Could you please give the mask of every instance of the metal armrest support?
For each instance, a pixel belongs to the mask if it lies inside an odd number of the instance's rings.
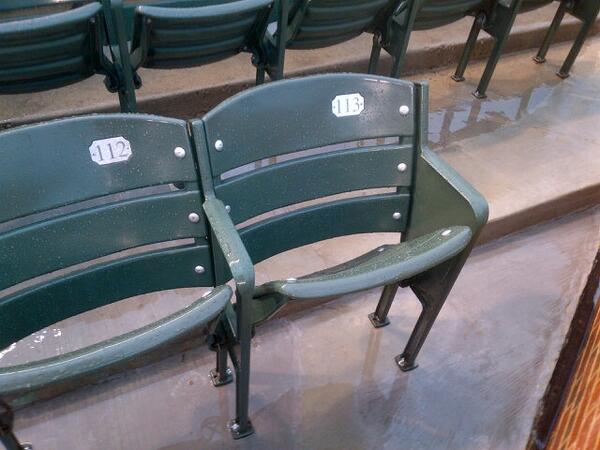
[[[252,296],[254,291],[255,283],[255,275],[252,261],[223,203],[214,196],[207,195],[203,208],[219,247],[226,260],[239,293],[244,296]]]

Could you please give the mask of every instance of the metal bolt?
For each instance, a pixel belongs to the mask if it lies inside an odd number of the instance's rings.
[[[393,219],[395,220],[399,220],[402,216],[400,212],[394,212],[393,215]]]
[[[214,145],[215,145],[215,149],[218,151],[222,151],[224,147],[224,145],[223,141],[219,139],[219,140],[216,141]]]
[[[234,431],[238,431],[240,429],[240,425],[237,423],[233,423],[231,427],[232,430]]]
[[[205,272],[205,268],[203,266],[199,265],[195,267],[194,270],[197,274],[203,274]]]
[[[442,232],[442,236],[447,236],[451,234],[451,230],[449,229],[447,229]]]
[[[403,357],[397,361],[398,366],[403,367],[407,366],[407,362],[405,358]]]
[[[231,206],[230,205],[226,205],[225,208],[226,212],[229,213],[230,213],[231,209]]]
[[[193,223],[198,223],[200,220],[200,216],[196,213],[193,212],[188,215],[188,220]]]
[[[410,108],[406,105],[402,105],[399,109],[400,114],[404,116],[408,115]]]
[[[399,163],[397,167],[398,171],[403,172],[407,170],[407,164],[405,163]]]
[[[186,152],[184,148],[180,147],[176,147],[174,150],[174,153],[177,158],[182,159],[186,156]]]
[[[227,368],[225,372],[227,376],[228,375],[231,375],[232,373],[232,372],[231,368]]]

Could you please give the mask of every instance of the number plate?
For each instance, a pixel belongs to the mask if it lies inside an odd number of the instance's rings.
[[[103,165],[127,161],[132,156],[132,152],[130,142],[123,137],[120,136],[111,138],[94,141],[89,148],[91,159],[99,165]]]
[[[361,94],[357,93],[349,94],[336,96],[332,102],[332,111],[335,116],[339,117],[354,116],[359,115],[364,110],[365,104],[364,99]]]

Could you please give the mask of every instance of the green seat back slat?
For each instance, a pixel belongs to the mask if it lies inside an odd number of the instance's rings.
[[[104,69],[100,67],[97,41],[102,39],[103,33],[102,29],[103,24],[102,7],[99,3],[92,3],[72,10],[43,16],[5,22],[0,22],[0,93],[15,93],[28,92],[59,87],[87,78],[97,72],[102,73]]]
[[[376,232],[400,232],[404,230],[410,198],[409,194],[386,194],[380,195],[354,198],[332,202],[298,210],[286,215],[278,216],[244,228],[239,231],[243,241],[246,246],[254,264],[258,263],[272,256],[287,250],[334,237],[352,234]],[[394,212],[401,212],[403,219],[395,221],[392,216]]]
[[[553,2],[555,0],[523,0],[521,7],[520,12],[525,12],[540,8],[545,6]]]
[[[68,275],[43,286],[37,287],[0,299],[0,348],[4,348],[30,334],[52,324],[64,319],[128,297],[161,290],[198,286],[212,286],[213,273],[210,264],[205,265],[206,271],[199,275],[194,270],[195,266],[211,259],[209,247],[205,246],[190,246],[159,251],[110,262]]]
[[[257,27],[265,27],[272,0],[242,0],[220,4],[186,8],[170,7],[141,6],[136,9],[133,50],[142,46],[142,42],[147,42],[147,52],[141,63],[144,67],[179,67],[189,65],[200,65],[230,56],[244,50],[256,36],[252,35]]]
[[[197,181],[191,154],[191,148],[185,122],[166,118],[138,115],[97,115],[67,119],[14,129],[0,134],[0,223],[23,216],[98,197],[143,187],[176,182]],[[99,165],[91,159],[89,148],[93,141],[121,136],[131,143],[132,155],[127,162]],[[175,147],[183,147],[188,153],[184,159],[176,159],[173,152]]]
[[[404,172],[398,172],[397,165],[401,162],[411,162],[414,149],[409,146],[387,146],[379,148],[359,148],[318,155],[269,166],[227,180],[215,187],[216,195],[226,204],[235,206],[231,211],[231,216],[234,223],[240,223],[250,218],[281,207],[335,194],[362,189],[396,186],[407,186],[411,184],[412,173],[411,166]]]
[[[367,30],[379,12],[389,4],[389,0],[313,0],[307,8],[304,16],[295,34],[288,43],[288,48],[317,48],[327,46],[350,39]]]
[[[452,1],[442,0],[424,0],[422,5],[418,12],[415,20],[414,29],[420,30],[436,28],[453,22],[459,20],[473,12],[482,8],[487,0],[456,0]]]
[[[199,191],[189,191],[155,195],[93,208],[41,222],[0,235],[0,290],[40,275],[127,249],[154,243],[186,238],[204,236],[206,232],[203,222],[191,223],[186,216],[188,212],[201,212],[201,199]]]
[[[19,0],[17,1],[8,1],[0,2],[0,12],[8,12],[18,10],[22,10],[31,8],[52,7],[62,5],[78,5],[85,2],[87,0]]]
[[[203,126],[205,130],[213,176],[218,176],[231,169],[272,156],[343,142],[387,136],[412,136],[414,132],[414,86],[407,82],[362,75],[339,74],[292,80],[284,84],[274,83],[256,88],[227,100],[207,114],[202,121],[196,121],[192,123],[197,145],[204,142]],[[337,95],[360,93],[365,101],[364,109],[360,115],[337,117],[332,113],[332,103]],[[410,112],[403,117],[398,111],[402,105],[410,107]],[[220,139],[223,143],[222,152],[216,149],[214,143]]]

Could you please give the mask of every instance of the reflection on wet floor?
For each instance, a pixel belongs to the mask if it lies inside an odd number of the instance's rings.
[[[474,98],[461,101],[455,105],[435,111],[430,113],[429,134],[430,145],[432,149],[442,149],[455,142],[486,133],[490,133],[507,124],[520,121],[527,116],[533,114],[541,108],[548,107],[551,103],[551,98],[557,86],[544,84],[529,89],[525,92],[511,97],[480,100]]]

